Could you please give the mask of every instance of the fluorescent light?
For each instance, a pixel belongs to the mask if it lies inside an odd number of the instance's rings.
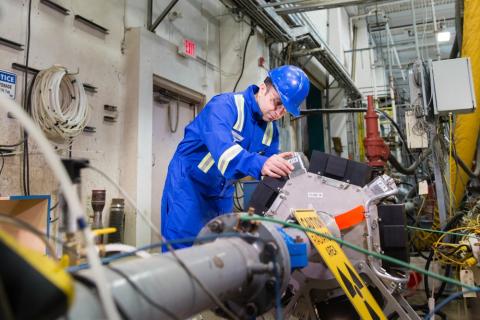
[[[450,39],[451,35],[452,34],[448,31],[437,32],[436,37],[438,42],[448,42]]]

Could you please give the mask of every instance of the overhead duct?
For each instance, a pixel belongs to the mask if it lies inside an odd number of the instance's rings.
[[[278,15],[272,7],[263,7],[267,3],[263,0],[232,0],[238,7],[261,27],[270,37],[279,42],[289,42],[296,41],[304,45],[305,53],[314,56],[332,76],[346,92],[349,97],[354,100],[361,98],[361,93],[354,83],[347,71],[338,60],[335,55],[310,24],[307,17],[302,14],[289,16],[292,20],[303,27],[299,27],[291,28],[282,17]]]

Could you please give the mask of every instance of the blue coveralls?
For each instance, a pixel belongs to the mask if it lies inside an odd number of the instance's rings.
[[[205,224],[218,215],[233,212],[233,182],[245,176],[251,176],[259,180],[261,174],[261,170],[267,158],[279,152],[278,130],[275,123],[263,121],[261,112],[254,95],[258,92],[259,88],[253,85],[243,92],[237,93],[225,93],[213,97],[193,121],[186,127],[184,138],[179,145],[170,163],[163,193],[161,209],[161,228],[163,236],[170,240],[196,236]],[[177,245],[173,247],[181,248],[189,245]]]

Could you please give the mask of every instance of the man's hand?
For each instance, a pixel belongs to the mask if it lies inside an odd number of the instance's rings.
[[[274,155],[267,159],[263,166],[262,171],[261,169],[261,174],[265,176],[269,176],[275,178],[279,178],[283,176],[286,176],[292,172],[294,168],[285,158],[288,158],[294,155],[290,152],[285,152],[277,155]]]

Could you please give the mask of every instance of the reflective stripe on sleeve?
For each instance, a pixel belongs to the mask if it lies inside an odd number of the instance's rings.
[[[214,163],[215,162],[211,154],[212,153],[207,153],[205,157],[202,160],[197,167],[202,171],[202,172],[207,173]]]
[[[217,165],[223,176],[231,160],[237,156],[242,150],[243,149],[240,145],[236,144],[225,150],[221,156]]]
[[[272,141],[273,135],[273,124],[272,122],[268,122],[267,127],[266,127],[262,141],[262,144],[269,146],[270,146]]]
[[[244,98],[242,94],[236,94],[238,95],[234,95],[235,104],[237,109],[237,115],[238,113],[237,119],[233,127],[236,130],[240,132],[242,131],[244,124],[244,118],[245,120],[244,111]]]

